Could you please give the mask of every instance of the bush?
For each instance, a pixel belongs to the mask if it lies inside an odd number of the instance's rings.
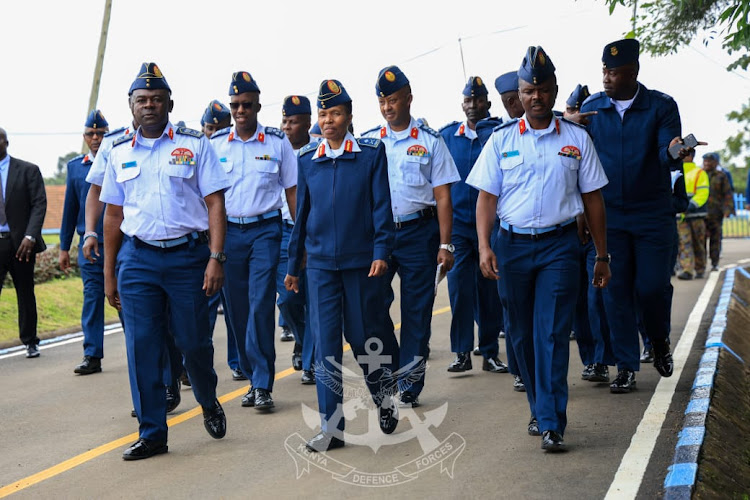
[[[39,284],[56,279],[63,279],[71,277],[80,277],[80,272],[77,264],[78,246],[71,246],[70,255],[71,269],[66,273],[59,269],[59,246],[50,246],[43,252],[36,255],[34,278],[35,284]],[[12,288],[13,286],[10,274],[8,272],[3,283],[3,288]]]

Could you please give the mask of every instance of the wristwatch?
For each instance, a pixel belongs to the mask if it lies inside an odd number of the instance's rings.
[[[608,264],[611,263],[611,256],[609,253],[604,257],[596,256],[595,259],[596,262],[604,262]]]
[[[447,243],[449,244],[440,244],[439,248],[442,249],[446,250],[452,254],[453,252],[454,254],[455,249],[454,245],[451,243]]]
[[[35,243],[36,241],[36,239],[30,235],[25,235],[25,239],[29,240],[31,243]]]
[[[210,254],[210,258],[217,260],[220,264],[224,264],[226,262],[227,258],[225,253],[223,252],[213,252]]]

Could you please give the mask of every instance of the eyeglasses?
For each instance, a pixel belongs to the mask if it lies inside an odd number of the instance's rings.
[[[241,107],[243,107],[248,110],[252,109],[252,108],[254,104],[253,102],[233,102],[235,103],[230,103],[229,105],[232,110],[237,110]]]
[[[99,136],[103,137],[105,134],[105,132],[103,131],[88,131],[90,132],[85,132],[84,135],[85,136],[90,138],[95,136]]]

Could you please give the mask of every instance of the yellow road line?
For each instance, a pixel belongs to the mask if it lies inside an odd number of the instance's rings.
[[[11,494],[44,481],[94,459],[117,448],[125,446],[137,440],[139,434],[136,432],[100,446],[71,458],[42,471],[0,488],[0,499]],[[168,419],[167,423],[169,427],[176,425],[202,414],[201,406],[197,407]],[[222,404],[244,395],[247,391],[247,386],[223,395],[218,398]],[[275,380],[280,380],[296,372],[290,367],[275,374]],[[432,311],[434,316],[445,313],[450,311],[450,306]],[[397,331],[401,328],[401,322],[393,326]],[[350,344],[345,344],[344,352],[350,350]]]

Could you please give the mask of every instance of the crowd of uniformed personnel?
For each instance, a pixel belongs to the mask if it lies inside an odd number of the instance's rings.
[[[67,251],[75,229],[81,236],[80,262],[84,284],[84,361],[74,370],[82,375],[101,371],[104,296],[119,310],[125,333],[131,390],[140,438],[122,454],[125,460],[143,459],[167,451],[166,414],[179,404],[180,378],[192,387],[209,434],[217,440],[226,434],[226,418],[216,395],[212,332],[220,302],[226,318],[232,378],[251,381],[241,406],[271,409],[276,356],[274,304],[295,342],[292,365],[302,372],[302,384],[317,384],[322,429],[307,445],[312,452],[344,447],[341,375],[343,334],[362,368],[383,432],[392,433],[398,424],[398,407],[418,407],[425,387],[433,302],[439,275],[447,273],[451,310],[450,344],[455,356],[448,372],[472,370],[471,352],[482,357],[483,371],[514,374],[513,389],[526,392],[530,410],[527,433],[541,437],[544,451],[564,451],[570,336],[574,329],[587,381],[609,383],[612,393],[631,392],[640,363],[639,330],[644,336],[651,361],[663,377],[673,374],[669,342],[675,218],[685,185],[681,162],[695,153],[684,146],[674,158],[667,149],[682,142],[679,112],[673,98],[638,83],[639,42],[628,38],[607,44],[602,54],[604,91],[592,95],[580,84],[568,98],[565,113],[553,111],[558,93],[555,65],[542,47],[529,47],[518,70],[506,72],[494,81],[505,111],[500,118],[491,115],[488,89],[481,77],[470,77],[461,95],[465,117],[436,131],[411,114],[412,90],[407,75],[394,65],[382,69],[375,80],[376,99],[386,123],[354,137],[352,123],[353,102],[340,80],[326,79],[320,85],[315,116],[308,98],[292,94],[283,100],[281,129],[259,124],[261,87],[247,70],[232,74],[229,85],[229,106],[211,100],[202,118],[202,132],[171,124],[171,89],[157,64],[144,62],[128,92],[133,123],[112,132],[100,111],[92,112],[84,125],[90,153],[70,162],[66,211],[61,250]],[[394,274],[400,276],[401,328],[397,337],[389,312]],[[504,337],[508,364],[499,359],[499,337]],[[440,392],[428,389],[425,399],[435,401]],[[617,366],[617,375],[611,382],[608,367]],[[478,344],[475,350],[474,324],[478,324]]]

